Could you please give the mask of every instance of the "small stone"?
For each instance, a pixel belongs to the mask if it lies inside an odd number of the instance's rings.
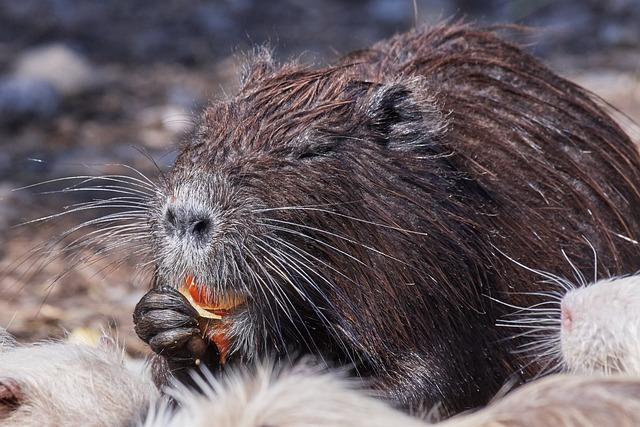
[[[0,123],[5,124],[18,122],[33,118],[39,119],[52,117],[58,109],[60,102],[60,98],[54,87],[46,81],[41,79],[22,77],[8,77],[0,79]]]
[[[14,70],[16,76],[41,80],[47,82],[63,95],[75,95],[92,86],[96,80],[96,73],[90,63],[81,55],[63,44],[53,44],[28,50],[21,54],[17,60]]]

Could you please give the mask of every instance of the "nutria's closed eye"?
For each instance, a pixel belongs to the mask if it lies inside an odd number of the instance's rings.
[[[304,146],[300,150],[294,151],[294,155],[297,159],[302,160],[306,160],[333,155],[337,150],[338,144],[334,142],[327,142],[325,143],[320,143]]]

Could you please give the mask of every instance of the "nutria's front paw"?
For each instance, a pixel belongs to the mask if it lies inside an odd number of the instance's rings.
[[[205,354],[212,351],[212,345],[204,340],[198,325],[198,313],[189,303],[179,291],[169,287],[159,287],[153,289],[143,296],[135,308],[133,318],[137,335],[150,346],[154,352],[165,358],[170,368],[174,370],[198,366]]]

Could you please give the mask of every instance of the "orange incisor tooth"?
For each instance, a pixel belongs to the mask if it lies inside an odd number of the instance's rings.
[[[201,317],[219,319],[227,315],[237,307],[243,304],[245,301],[244,297],[232,294],[224,295],[211,295],[206,288],[197,285],[192,275],[186,277],[185,285],[180,291],[198,311]]]
[[[208,310],[206,304],[203,304],[203,291],[198,288],[193,277],[194,276],[188,276],[186,280],[185,287],[181,288],[180,291],[183,295],[196,310],[199,316],[204,318],[213,319],[222,319],[222,315],[212,312]]]

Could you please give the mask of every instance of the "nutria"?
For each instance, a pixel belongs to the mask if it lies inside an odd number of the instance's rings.
[[[288,369],[278,369],[263,362],[255,369],[227,372],[222,380],[211,379],[201,384],[203,394],[181,387],[173,388],[171,392],[178,402],[180,410],[175,411],[165,400],[146,418],[145,427],[177,427],[181,426],[204,427],[258,427],[263,426],[284,427],[391,426],[414,427],[564,427],[637,426],[640,421],[640,378],[631,376],[617,376],[607,377],[576,375],[555,375],[530,383],[507,394],[495,398],[488,407],[437,423],[438,414],[424,413],[425,419],[409,416],[376,399],[372,395],[335,372],[320,369],[316,366],[300,364]]]
[[[426,427],[428,423],[418,418],[409,416],[372,397],[371,393],[360,389],[358,383],[345,378],[344,373],[327,370],[316,363],[301,362],[291,367],[282,368],[262,361],[256,367],[227,370],[222,378],[216,379],[210,376],[200,384],[203,394],[183,387],[174,387],[169,391],[179,404],[177,412],[167,400],[158,405],[145,421],[144,427],[177,427],[181,426],[204,427],[259,427],[263,426],[282,427],[300,427],[309,426],[322,427],[357,426],[380,427],[387,426]]]
[[[572,270],[558,254],[561,249],[585,272],[593,270],[592,244],[598,253],[601,270],[612,276],[630,272],[640,266],[640,158],[633,143],[589,92],[553,73],[532,56],[492,32],[457,24],[409,31],[349,55],[328,67],[316,68],[293,62],[278,66],[263,49],[248,62],[238,94],[206,107],[192,136],[183,145],[173,168],[161,179],[148,205],[149,247],[155,258],[154,288],[139,302],[134,315],[137,334],[159,354],[159,366],[183,378],[187,368],[203,364],[214,370],[268,356],[286,360],[293,355],[313,353],[331,364],[352,366],[355,374],[367,379],[388,398],[405,407],[430,406],[440,401],[450,413],[486,403],[512,374],[528,379],[538,368],[513,352],[519,340],[506,340],[513,332],[494,323],[511,309],[505,304],[528,306],[540,300],[534,293],[550,287],[517,262],[566,277]],[[221,320],[202,319],[179,290],[186,284]]]
[[[560,348],[564,367],[571,372],[586,373],[611,373],[622,372],[640,376],[640,276],[634,275],[620,278],[604,279],[589,285],[569,290],[562,298],[560,309]]]
[[[481,426],[529,426],[534,427],[622,425],[636,426],[640,421],[640,379],[632,376],[599,377],[556,375],[527,385],[492,402],[488,408],[456,417],[441,424],[431,424],[417,417],[411,417],[374,398],[375,393],[360,388],[361,384],[344,376],[346,371],[336,372],[309,361],[289,367],[278,367],[265,361],[254,367],[226,370],[220,379],[206,375],[205,381],[198,381],[203,394],[174,383],[167,393],[173,400],[160,396],[147,372],[127,370],[123,365],[122,351],[113,345],[93,347],[61,341],[42,342],[29,345],[18,345],[4,330],[0,331],[0,356],[0,426],[64,426],[68,425],[169,427],[174,426],[258,427],[266,425],[276,427],[315,426],[395,426],[416,427],[434,425],[446,427]]]
[[[251,374],[237,372],[221,381],[203,384],[204,395],[183,389],[172,390],[182,407],[177,413],[163,405],[146,419],[145,427],[177,427],[181,426],[204,427],[256,427],[265,426],[282,427],[389,426],[416,427],[591,427],[609,426],[628,427],[637,426],[640,422],[640,380],[636,377],[621,376],[605,377],[592,376],[555,375],[533,382],[496,399],[487,407],[472,413],[457,416],[445,421],[432,423],[416,417],[410,417],[357,389],[332,372],[306,372],[297,367],[279,372],[261,366]]]

